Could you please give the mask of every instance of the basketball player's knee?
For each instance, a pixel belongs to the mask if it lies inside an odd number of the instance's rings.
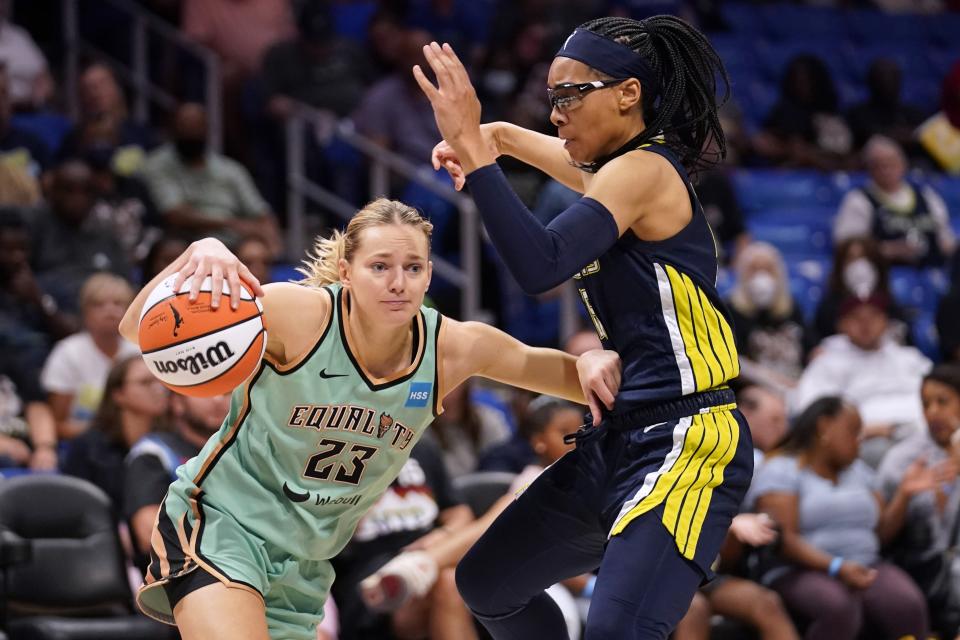
[[[751,621],[757,624],[768,622],[772,620],[789,619],[785,606],[780,596],[775,592],[769,589],[758,589],[751,599],[750,612]]]
[[[589,616],[585,635],[592,640],[666,640],[674,625],[660,618],[647,617],[634,611],[622,609],[614,611],[606,610],[612,615],[594,616]]]
[[[478,572],[473,569],[475,564],[472,554],[468,553],[460,562],[455,570],[455,583],[458,591],[463,600],[472,610],[476,611],[478,606],[482,608],[486,599],[485,595],[488,590],[487,586],[479,584],[477,576]]]

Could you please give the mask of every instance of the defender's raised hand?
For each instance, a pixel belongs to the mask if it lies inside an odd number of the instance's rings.
[[[424,54],[437,79],[437,87],[428,79],[418,64],[413,67],[414,77],[432,105],[438,127],[444,139],[454,153],[463,174],[469,173],[475,169],[495,161],[496,155],[485,142],[480,129],[481,106],[465,67],[448,44],[440,45],[434,42],[424,47]],[[452,167],[445,167],[453,174]]]

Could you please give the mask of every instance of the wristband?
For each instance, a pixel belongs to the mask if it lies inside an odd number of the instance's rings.
[[[580,597],[589,599],[592,595],[594,591],[596,583],[597,577],[596,575],[591,575],[583,589],[580,595]]]
[[[839,572],[844,560],[842,556],[835,556],[831,561],[827,572],[830,577],[836,577]]]

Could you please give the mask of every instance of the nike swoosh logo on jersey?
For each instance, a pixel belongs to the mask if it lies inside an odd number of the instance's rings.
[[[339,377],[345,377],[349,374],[327,374],[325,368],[319,372],[319,376],[324,379],[327,379]]]

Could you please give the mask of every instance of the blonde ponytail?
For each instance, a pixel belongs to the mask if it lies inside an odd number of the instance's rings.
[[[419,214],[415,209],[399,201],[380,198],[369,203],[355,214],[348,224],[344,233],[336,229],[329,238],[319,238],[301,267],[296,270],[304,276],[302,284],[313,287],[320,287],[340,281],[339,263],[341,258],[350,262],[359,244],[361,233],[367,228],[389,224],[411,225],[420,229],[425,234],[429,247],[433,225]]]
[[[304,266],[296,270],[304,276],[302,283],[307,286],[320,287],[340,281],[339,260],[345,256],[346,244],[346,235],[337,229],[329,238],[318,238],[312,251],[308,255],[308,259],[303,262]]]

